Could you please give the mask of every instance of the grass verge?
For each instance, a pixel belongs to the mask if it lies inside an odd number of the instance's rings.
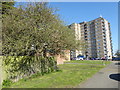
[[[83,62],[87,64],[85,65],[86,64],[81,65],[83,64],[67,64],[59,65],[58,66],[60,69],[60,71],[47,74],[43,76],[38,76],[33,78],[27,79],[23,79],[15,83],[14,83],[9,87],[6,88],[71,88],[76,86],[82,82],[89,78],[101,69],[105,67],[106,66],[102,64],[100,65],[96,65],[101,63],[98,61],[81,61],[78,63],[82,62],[83,63]],[[94,63],[94,65],[90,65],[90,63]],[[106,63],[108,64],[111,62]],[[72,62],[74,61],[69,61]]]
[[[71,61],[67,61],[64,63],[79,63],[84,64],[82,63],[87,64],[110,64],[111,62],[110,61],[102,60],[73,60]]]
[[[0,56],[0,90],[1,90],[2,86],[2,56]]]

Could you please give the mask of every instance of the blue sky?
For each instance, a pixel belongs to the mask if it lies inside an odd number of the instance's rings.
[[[50,2],[49,5],[58,9],[60,10],[56,12],[65,23],[67,25],[74,23],[79,23],[83,21],[89,21],[93,20],[97,18],[101,15],[104,17],[102,18],[104,18],[110,22],[111,26],[112,39],[113,47],[113,51],[115,52],[118,48],[118,3],[116,2]]]
[[[79,23],[83,21],[90,21],[97,18],[101,15],[104,17],[102,18],[104,18],[110,22],[111,26],[111,27],[112,38],[113,48],[114,53],[118,48],[118,3],[116,2],[53,2],[55,3],[51,2],[50,5],[59,9],[59,11],[57,11],[57,14],[59,14],[61,19],[68,25],[72,23]]]

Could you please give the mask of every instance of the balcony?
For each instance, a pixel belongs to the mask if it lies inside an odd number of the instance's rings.
[[[102,29],[105,30],[105,28]]]
[[[103,40],[103,45],[106,45],[107,44],[106,41]]]
[[[87,29],[87,27],[84,27],[84,29]]]
[[[102,27],[105,27],[105,25],[102,25]]]
[[[103,33],[103,37],[106,37],[105,33],[104,35]]]
[[[84,35],[89,35],[86,33],[84,33]]]
[[[103,39],[104,44],[106,41],[106,39]]]
[[[105,35],[106,34],[104,30],[103,35]]]
[[[104,46],[105,50],[107,47],[108,46]]]
[[[106,35],[104,33],[103,38],[104,39],[106,39]]]
[[[104,34],[106,32],[105,28],[103,28],[102,31]]]
[[[105,24],[103,20],[101,23],[104,24]]]
[[[86,35],[85,38],[88,38]]]
[[[107,53],[104,53],[104,56],[107,56]]]
[[[106,42],[104,42],[103,45],[106,46]]]

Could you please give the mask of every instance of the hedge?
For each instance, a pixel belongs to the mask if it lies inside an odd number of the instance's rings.
[[[7,78],[5,79],[10,79],[15,82],[15,81],[19,81],[17,80],[21,79],[25,77],[28,77],[32,75],[37,73],[41,73],[41,75],[44,75],[45,73],[49,73],[57,70],[58,68],[57,69],[57,64],[54,58],[55,57],[45,57],[47,58],[40,56],[4,56],[3,59],[3,63],[4,67],[3,65],[5,71],[7,75]]]

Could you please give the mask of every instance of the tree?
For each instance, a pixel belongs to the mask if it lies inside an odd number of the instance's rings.
[[[80,49],[79,45],[83,46],[81,42],[75,40],[75,34],[73,30],[69,29],[64,24],[55,13],[55,9],[51,8],[46,4],[48,3],[32,3],[25,6],[19,6],[21,7],[11,9],[7,14],[2,20],[3,25],[2,28],[2,54],[5,55],[6,58],[4,60],[5,65],[7,69],[8,70],[5,70],[10,72],[9,77],[19,76],[22,72],[23,76],[27,73],[31,75],[31,71],[33,73],[41,72],[45,73],[46,67],[45,69],[46,65],[49,72],[49,65],[53,70],[56,63],[52,63],[54,59],[50,59],[47,57],[46,56],[46,52],[48,52],[53,55],[59,54],[62,53],[63,50]],[[44,68],[44,70],[42,69],[39,68]],[[38,57],[35,55],[39,55]]]
[[[118,57],[120,57],[120,50],[117,50],[118,51],[114,54]]]
[[[14,0],[10,1],[12,2],[2,2],[2,14],[7,14],[9,11],[10,10],[14,8],[15,7],[13,7],[15,3]]]
[[[8,16],[3,19],[3,54],[6,55],[31,55],[31,52],[33,52],[33,50],[31,50],[32,45],[34,45],[35,51],[34,49],[34,54],[37,53],[41,54],[45,52],[46,50],[44,49],[45,45],[48,52],[52,54],[57,54],[61,52],[63,50],[78,49],[78,47],[80,44],[80,42],[77,42],[75,39],[75,35],[73,30],[67,28],[55,13],[55,10],[52,8],[48,7],[46,3],[37,3],[33,4],[35,5],[31,4],[26,7],[23,7],[15,8],[10,11],[9,10]]]

